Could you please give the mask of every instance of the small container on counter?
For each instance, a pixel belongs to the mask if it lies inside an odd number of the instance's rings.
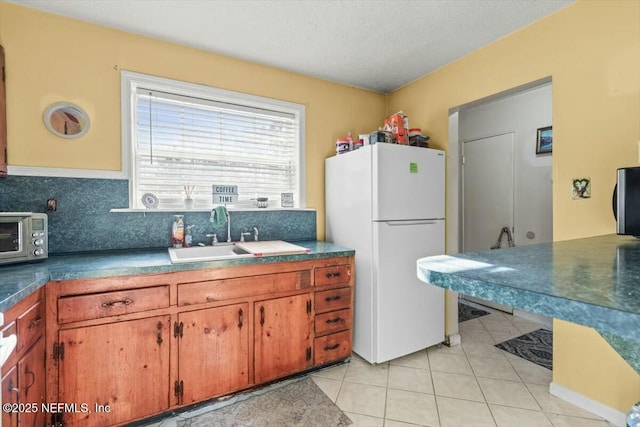
[[[257,197],[256,202],[256,206],[259,208],[267,208],[268,206],[268,198],[266,197]]]
[[[172,227],[172,244],[174,248],[182,248],[184,243],[185,234],[184,215],[174,215],[174,221]]]
[[[191,230],[193,228],[193,224],[189,226],[185,227],[185,234],[184,243],[184,247],[191,247],[193,243],[192,233]]]

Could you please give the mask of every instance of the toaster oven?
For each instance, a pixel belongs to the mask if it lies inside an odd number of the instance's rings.
[[[41,261],[48,257],[48,219],[46,214],[26,212],[0,212],[0,264],[7,264],[25,262]]]

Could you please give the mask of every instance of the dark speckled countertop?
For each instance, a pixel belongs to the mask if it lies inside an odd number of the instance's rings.
[[[640,373],[640,240],[629,236],[607,235],[596,237],[494,250],[424,258],[418,261],[418,277],[428,283],[468,295],[512,306],[530,312],[561,319],[595,328],[636,371]]]
[[[331,243],[319,241],[296,241],[294,244],[310,249],[309,253],[304,254],[242,258],[216,261],[172,264],[167,249],[136,251],[98,252],[74,255],[52,256],[40,263],[5,266],[0,267],[0,313],[5,311],[51,280],[61,280],[158,273],[192,270],[252,264],[281,262],[355,255],[354,251]]]

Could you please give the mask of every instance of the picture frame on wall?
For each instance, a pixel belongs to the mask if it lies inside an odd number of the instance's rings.
[[[548,126],[537,129],[536,149],[536,155],[543,154],[547,154],[552,153],[553,139],[552,126]]]

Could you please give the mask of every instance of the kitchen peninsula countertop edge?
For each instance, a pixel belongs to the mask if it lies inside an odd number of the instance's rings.
[[[587,238],[522,246],[513,248],[428,257],[417,260],[417,276],[424,282],[454,291],[507,305],[530,312],[564,320],[594,328],[640,373],[640,240],[633,237],[612,234]]]

